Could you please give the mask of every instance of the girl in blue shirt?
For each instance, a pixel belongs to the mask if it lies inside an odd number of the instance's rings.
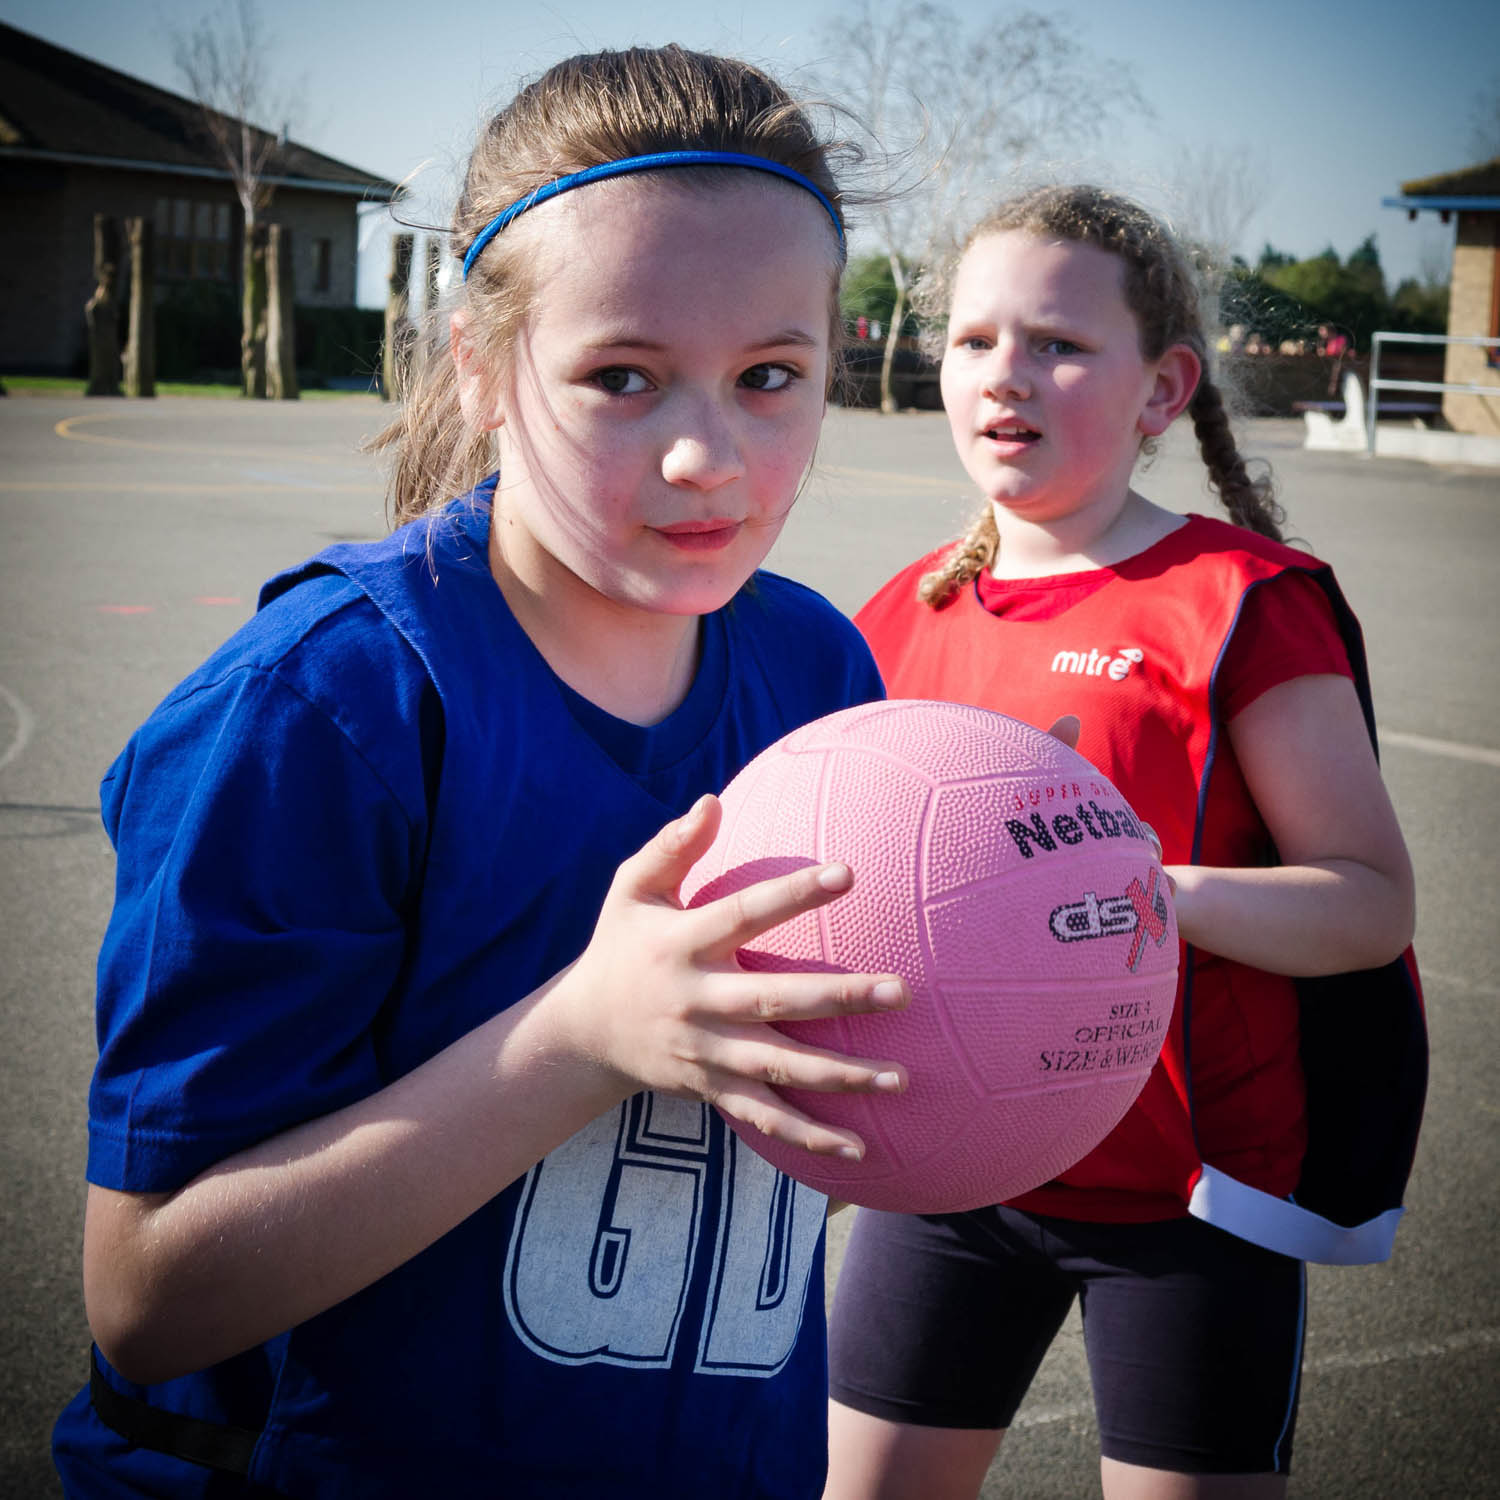
[[[56,1459],[70,1495],[817,1496],[825,1474],[822,1200],[741,1146],[714,1109],[814,1151],[858,1154],[859,1139],[808,1120],[772,1089],[901,1090],[900,1067],[799,1046],[764,1021],[901,1007],[910,996],[897,976],[743,973],[735,949],[782,920],[836,899],[853,880],[845,865],[810,868],[689,913],[677,888],[716,830],[716,790],[765,745],[808,719],[880,695],[879,677],[853,630],[817,595],[757,570],[790,510],[816,441],[830,375],[845,231],[828,152],[786,93],[753,67],[672,47],[574,58],[548,71],[485,126],[451,228],[465,277],[447,331],[390,432],[397,531],[381,544],[336,547],[267,585],[256,617],[158,707],[105,778],[103,814],[118,852],[118,896],[99,962],[99,1064],[91,1093],[85,1292],[96,1347],[93,1379],[57,1424]]]

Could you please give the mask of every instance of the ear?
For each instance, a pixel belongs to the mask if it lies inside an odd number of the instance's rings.
[[[1138,420],[1139,431],[1146,437],[1160,436],[1189,404],[1197,388],[1202,372],[1202,363],[1198,355],[1186,345],[1178,344],[1168,348],[1156,363],[1155,376],[1152,388]]]
[[[466,421],[478,430],[489,431],[504,425],[504,414],[501,404],[498,382],[482,358],[469,326],[469,317],[466,310],[458,309],[450,315],[450,349],[455,366],[460,407]]]

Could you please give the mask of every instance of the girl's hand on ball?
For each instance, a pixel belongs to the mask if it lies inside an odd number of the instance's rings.
[[[713,841],[721,815],[718,799],[704,796],[684,817],[669,825],[618,869],[587,949],[560,980],[553,998],[578,1050],[615,1074],[629,1093],[644,1086],[704,1100],[769,1136],[820,1153],[859,1156],[864,1146],[856,1134],[812,1121],[779,1095],[780,1087],[830,1092],[899,1092],[907,1086],[905,1070],[899,1064],[852,1058],[797,1042],[765,1024],[906,1008],[912,996],[896,975],[750,972],[740,966],[735,952],[781,922],[828,904],[850,889],[854,877],[843,864],[812,866],[759,883],[689,911],[681,907],[681,883]]]
[[[1081,731],[1081,722],[1077,716],[1069,714],[1058,718],[1048,729],[1047,733],[1071,749],[1076,749]]]

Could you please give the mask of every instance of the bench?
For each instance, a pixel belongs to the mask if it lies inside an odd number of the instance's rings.
[[[1440,415],[1441,407],[1439,403],[1382,401],[1378,409],[1381,414],[1412,416]],[[1333,416],[1342,416],[1346,409],[1346,403],[1340,399],[1319,401],[1298,401],[1293,403],[1293,410],[1299,413],[1311,411],[1326,412]]]
[[[1346,370],[1341,387],[1343,400],[1305,401],[1294,403],[1294,409],[1302,413],[1305,425],[1304,447],[1308,449],[1363,452],[1367,450],[1366,413],[1364,391],[1357,374]],[[1441,408],[1438,403],[1419,401],[1381,401],[1377,409],[1378,415],[1420,418],[1439,415]]]

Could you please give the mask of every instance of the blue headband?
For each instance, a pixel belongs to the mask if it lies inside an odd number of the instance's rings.
[[[823,191],[807,177],[782,163],[761,156],[716,150],[683,150],[634,156],[598,165],[556,179],[534,190],[512,204],[490,221],[474,240],[463,260],[463,276],[466,281],[474,261],[491,239],[523,212],[571,189],[596,181],[658,168],[702,166],[734,166],[773,174],[799,186],[814,196],[832,219],[840,244],[844,245],[844,232],[835,208]]]

